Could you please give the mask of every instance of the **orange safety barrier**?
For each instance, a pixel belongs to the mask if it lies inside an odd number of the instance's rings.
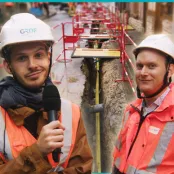
[[[75,43],[80,39],[78,38],[80,37],[76,36],[65,35],[65,26],[66,24],[70,24],[73,25],[73,23],[71,22],[65,22],[67,23],[62,23],[62,27],[63,39],[63,45],[64,55],[64,59],[61,59],[57,60],[60,62],[64,62],[66,67],[66,63],[72,61],[71,59],[67,58],[66,57],[66,51],[69,50],[73,50],[75,46],[74,47],[74,43]],[[73,45],[73,47],[72,48],[68,47],[70,48],[66,48],[66,44],[68,43],[72,43]]]
[[[122,75],[121,79],[117,79],[114,81],[118,82],[123,81],[128,81],[131,87],[134,94],[135,95],[136,95],[135,90],[133,86],[132,80],[130,78],[128,73],[126,69],[125,62],[126,64],[127,60],[129,61],[133,69],[135,69],[135,67],[131,60],[126,52],[125,47],[126,44],[125,41],[126,38],[130,40],[133,44],[134,46],[136,45],[132,40],[129,35],[125,32],[125,29],[127,29],[128,21],[128,16],[129,15],[125,14],[124,15],[123,21],[122,19],[123,25],[120,21],[120,14],[118,9],[117,8],[115,14],[112,9],[112,12],[110,11],[109,10],[107,15],[107,11],[104,7],[100,7],[99,11],[97,11],[98,15],[99,13],[103,13],[103,15],[101,15],[97,16],[96,20],[96,24],[100,24],[97,21],[101,21],[106,27],[101,29],[105,29],[108,30],[112,33],[113,39],[108,42],[118,42],[118,44],[120,48],[120,62],[122,66]],[[74,16],[72,19],[73,29],[73,35],[78,36],[79,36],[80,39],[80,34],[84,33],[85,31],[85,29],[99,29],[99,27],[93,27],[95,28],[90,27],[88,28],[82,27],[79,25],[88,24],[95,24],[95,17],[92,21],[92,16],[91,16],[93,12],[90,9],[88,14],[86,11],[85,16],[82,12],[82,14],[75,14],[78,16]],[[90,40],[89,42],[94,42]],[[78,40],[77,37],[76,40]],[[97,42],[100,43],[100,41]],[[95,38],[94,41],[95,43]],[[96,12],[95,15],[96,16]]]
[[[64,43],[76,43],[78,41],[79,37],[77,36],[64,36]]]
[[[67,56],[66,53],[67,50],[70,50],[70,48],[66,48],[66,44],[72,43],[73,44],[73,48],[72,46],[71,51],[74,47],[74,43],[76,43],[77,42],[79,38],[77,34],[77,36],[71,35],[66,35],[65,32],[65,25],[67,24],[71,24],[72,26],[72,22],[65,22],[67,23],[62,23],[57,25],[53,27],[52,28],[53,32],[56,28],[57,29],[61,30],[62,34],[55,42],[53,46],[55,46],[60,42],[62,42],[63,46],[63,50],[61,51],[60,52],[56,59],[55,60],[52,65],[52,66],[56,65],[54,64],[58,62],[63,63],[65,63],[65,65],[66,67],[66,63],[70,62],[71,61],[72,61],[71,59],[66,57]],[[60,82],[62,81],[54,80],[53,79],[53,83],[58,84],[62,83]],[[81,32],[84,30],[82,29],[79,29],[75,30],[76,33]],[[53,77],[55,75],[52,75],[52,76]],[[50,73],[52,74],[54,73]]]
[[[115,41],[118,42],[120,49],[120,53],[121,57],[120,58],[120,62],[122,66],[122,75],[121,79],[117,79],[116,82],[123,81],[128,81],[131,87],[134,94],[135,95],[136,95],[135,90],[133,86],[132,81],[129,76],[127,71],[126,68],[125,64],[127,60],[129,61],[133,69],[135,68],[131,60],[126,52],[125,48],[126,42],[125,44],[125,39],[128,38],[133,44],[135,47],[135,44],[125,31],[126,28],[127,30],[128,20],[128,15],[126,14],[125,13],[122,20],[123,24],[120,21],[120,14],[118,9],[117,8],[114,14],[113,10],[114,12],[113,8],[111,13],[111,11],[106,15],[100,15],[100,18],[96,19],[96,20],[100,21],[107,26],[105,27],[107,28],[101,28],[104,29],[108,30],[112,33],[113,37],[113,40],[109,41],[111,42]],[[86,23],[87,24],[95,24],[94,19],[92,23],[92,18],[90,15],[93,13],[91,12],[88,14],[87,12],[85,18],[81,17],[78,18],[78,20],[76,16],[73,20],[73,25],[74,29],[73,31],[77,31],[76,28],[80,28],[79,31],[84,32],[85,28],[86,29],[85,27],[83,31],[80,26],[80,24]],[[103,11],[104,11],[104,7],[100,7],[97,12],[98,14]],[[93,28],[89,27],[88,29],[100,29],[97,27]],[[80,35],[81,33],[79,32],[78,34],[78,31],[76,35]],[[109,14],[109,19],[107,15]],[[97,21],[96,24],[98,24]],[[75,35],[76,32],[74,32]],[[91,42],[93,41],[88,41]]]
[[[84,28],[73,28],[73,34],[78,35],[84,33]]]
[[[108,25],[107,23],[107,28],[110,29],[116,29],[116,23],[109,23]]]
[[[121,33],[122,38],[120,42],[119,43],[121,46],[121,55],[122,71],[122,77],[121,79],[117,79],[116,82],[123,81],[128,81],[135,96],[136,96],[135,88],[134,87],[132,81],[129,76],[127,70],[126,72],[126,67],[125,64],[127,59],[129,61],[131,66],[132,66],[132,67],[134,71],[135,67],[132,62],[130,58],[126,52],[125,45],[125,39],[126,35],[130,40],[130,36],[129,38],[128,35],[125,31],[125,26],[123,23],[121,26],[121,31],[122,35]],[[125,77],[126,74],[127,80]],[[134,42],[134,46],[136,45]]]
[[[57,25],[52,28],[53,30],[59,27],[61,27],[62,35],[55,43],[54,45],[60,42],[61,41],[62,41],[63,47],[63,49],[57,57],[55,61],[53,62],[53,66],[56,62],[60,62],[65,63],[65,67],[66,65],[66,63],[72,61],[71,59],[66,57],[66,51],[71,49],[71,51],[74,47],[74,43],[76,43],[79,39],[78,34],[77,36],[73,35],[66,35],[65,32],[65,25],[67,24],[71,24],[72,26],[72,22],[65,22],[67,23],[62,23]],[[66,44],[68,44],[71,43],[73,44],[73,46],[72,48],[68,47],[70,48],[66,48]],[[78,27],[77,31],[75,28],[75,32],[77,33],[81,32],[80,33],[84,30],[83,29],[79,29]],[[63,57],[63,58],[60,57],[64,56]]]
[[[104,18],[103,23],[109,23],[110,21],[110,19],[105,19]]]

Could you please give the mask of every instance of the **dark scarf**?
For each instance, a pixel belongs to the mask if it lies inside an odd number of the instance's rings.
[[[8,76],[6,77],[0,81],[0,106],[1,106],[5,109],[13,108],[14,109],[24,106],[30,107],[31,108],[35,110],[38,110],[42,108],[43,106],[42,100],[42,96],[43,88],[33,91],[30,91],[21,86],[20,84],[13,79],[13,77]],[[49,83],[51,83],[50,79],[48,79],[49,81]]]

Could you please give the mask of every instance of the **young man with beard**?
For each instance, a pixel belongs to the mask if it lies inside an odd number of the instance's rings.
[[[49,85],[53,85],[49,77],[52,59],[52,46],[54,42],[50,27],[42,21],[31,14],[25,13],[20,13],[12,16],[3,26],[0,35],[0,51],[1,55],[4,59],[4,67],[7,72],[12,75],[4,78],[0,83],[0,168],[0,173],[3,174],[44,174],[48,173],[69,174],[79,174],[77,173],[87,174],[91,174],[92,159],[91,152],[87,140],[86,133],[80,113],[79,107],[69,101],[61,99],[61,114],[59,120],[48,123],[48,114],[44,111],[43,106],[42,96],[44,88]],[[52,157],[52,152],[60,147],[62,153],[59,154],[59,162],[55,162]]]

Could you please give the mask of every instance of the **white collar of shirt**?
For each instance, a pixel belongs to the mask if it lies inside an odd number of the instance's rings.
[[[155,100],[150,106],[146,107],[143,108],[143,116],[145,116],[153,111],[158,107],[159,107],[164,99],[168,93],[169,93],[170,89],[168,86],[164,93]],[[141,106],[139,107],[142,107],[142,103]]]

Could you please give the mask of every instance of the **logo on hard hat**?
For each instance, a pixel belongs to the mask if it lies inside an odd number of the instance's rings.
[[[24,29],[21,29],[20,32],[22,34],[28,34],[35,33],[36,32],[36,28],[28,28]]]

